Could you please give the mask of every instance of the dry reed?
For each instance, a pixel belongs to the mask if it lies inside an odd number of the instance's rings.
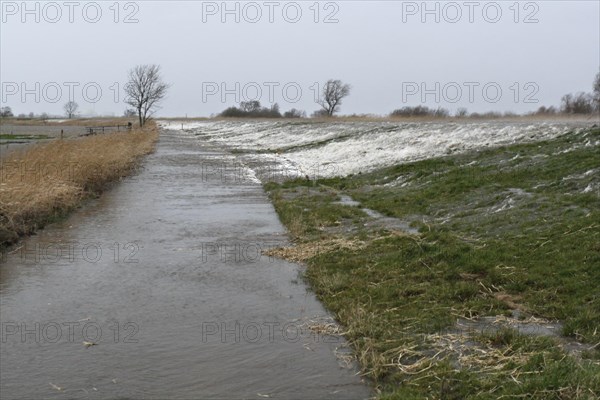
[[[133,170],[141,157],[153,151],[158,135],[157,126],[151,126],[144,129],[93,136],[68,140],[57,140],[47,143],[34,145],[23,150],[12,153],[0,161],[0,249],[16,241],[21,236],[29,234],[72,209],[82,202],[85,198],[99,194],[108,184],[125,176]]]

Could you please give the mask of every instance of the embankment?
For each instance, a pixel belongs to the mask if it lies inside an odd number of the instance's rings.
[[[25,150],[12,152],[0,162],[0,250],[17,241],[21,236],[31,234],[48,223],[63,216],[86,199],[98,195],[112,183],[129,174],[136,167],[143,156],[153,151],[158,137],[158,128],[154,125],[129,132],[122,132],[65,140],[59,140],[27,147]]]

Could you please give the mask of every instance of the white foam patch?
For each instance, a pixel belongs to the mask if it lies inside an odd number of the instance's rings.
[[[203,126],[203,122],[199,121],[191,121],[191,122],[163,120],[159,120],[157,123],[159,128],[169,130],[182,131],[195,129]]]
[[[301,120],[297,122],[281,121],[196,121],[192,122],[170,121],[158,122],[165,129],[183,130],[203,140],[218,143],[224,146],[279,165],[283,174],[296,174],[300,176],[321,177],[343,176],[403,163],[488,147],[549,139],[572,130],[577,127],[570,123],[510,122],[495,121],[489,122],[435,122],[413,123],[381,122],[317,122]]]

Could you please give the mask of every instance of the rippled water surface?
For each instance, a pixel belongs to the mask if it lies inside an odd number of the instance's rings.
[[[0,263],[0,296],[2,335],[0,353],[1,399],[20,398],[312,398],[367,398],[372,392],[356,373],[355,366],[348,364],[343,341],[340,337],[317,335],[309,326],[329,319],[326,313],[298,276],[299,266],[262,255],[261,250],[287,243],[285,231],[259,184],[245,172],[223,168],[223,160],[232,158],[217,145],[207,145],[182,132],[166,131],[161,137],[156,153],[148,157],[138,174],[122,182],[63,221],[53,225],[26,240]]]

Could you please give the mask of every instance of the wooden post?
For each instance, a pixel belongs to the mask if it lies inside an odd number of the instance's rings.
[[[61,130],[60,137],[61,141],[63,138],[63,136],[64,132],[62,128]]]

